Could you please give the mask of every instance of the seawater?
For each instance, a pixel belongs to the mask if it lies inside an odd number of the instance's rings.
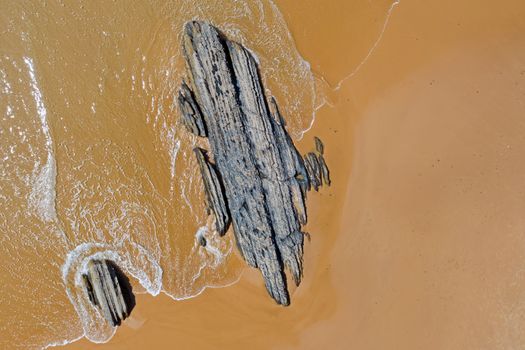
[[[177,300],[195,297],[207,287],[225,286],[237,281],[244,264],[235,254],[232,234],[220,239],[213,231],[213,220],[206,213],[202,184],[192,149],[195,145],[206,147],[207,141],[191,135],[180,126],[175,100],[181,81],[186,75],[180,44],[184,22],[195,19],[208,20],[224,31],[228,37],[246,45],[257,57],[268,94],[275,95],[293,137],[298,138],[311,123],[315,109],[321,102],[316,97],[315,80],[308,64],[299,54],[282,16],[272,2],[260,0],[232,1],[181,1],[163,2],[11,2],[3,4],[0,19],[2,41],[0,49],[0,274],[2,281],[0,288],[0,348],[22,348],[37,349],[64,344],[85,337],[94,342],[107,342],[115,332],[89,302],[82,287],[81,276],[90,258],[111,258],[130,276],[135,292],[156,295],[162,292]],[[206,236],[206,248],[198,244],[199,236]]]

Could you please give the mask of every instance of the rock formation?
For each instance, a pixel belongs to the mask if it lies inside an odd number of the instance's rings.
[[[183,53],[190,72],[189,84],[183,82],[178,98],[183,123],[189,131],[196,135],[208,138],[215,165],[209,160],[205,151],[199,148],[195,149],[206,192],[208,208],[215,216],[217,230],[221,235],[226,232],[231,221],[238,247],[247,263],[261,270],[268,293],[281,305],[288,305],[290,301],[284,268],[288,268],[296,284],[300,283],[302,275],[303,235],[301,228],[307,221],[305,204],[306,192],[312,186],[317,190],[323,180],[329,185],[329,174],[323,157],[324,147],[320,140],[316,140],[317,151],[309,153],[302,159],[285,128],[285,123],[273,98],[266,99],[256,61],[250,52],[241,45],[229,40],[213,26],[204,22],[193,21],[186,24],[183,42]]]
[[[88,272],[82,276],[89,299],[93,305],[99,309],[104,317],[112,326],[119,326],[123,320],[129,316],[135,305],[135,300],[129,280],[119,268],[116,264],[109,260],[92,260],[88,262]]]

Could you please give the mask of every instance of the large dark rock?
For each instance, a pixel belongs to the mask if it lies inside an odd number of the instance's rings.
[[[288,268],[296,284],[300,283],[302,275],[303,235],[300,228],[307,220],[305,204],[306,192],[312,183],[317,190],[323,176],[328,183],[328,169],[321,154],[324,149],[319,139],[317,146],[318,152],[307,155],[306,162],[299,154],[286,130],[284,121],[273,98],[267,101],[256,61],[250,52],[240,45],[227,39],[213,26],[204,22],[193,21],[186,24],[183,42],[183,51],[190,73],[190,83],[182,85],[178,100],[184,123],[190,131],[199,136],[208,137],[215,164],[211,164],[201,149],[196,150],[208,200],[208,206],[215,215],[217,231],[221,234],[225,232],[231,219],[238,247],[247,263],[261,270],[268,292],[279,304],[288,305],[290,301],[284,268]]]
[[[129,280],[126,276],[115,263],[109,260],[92,260],[88,262],[88,272],[82,276],[89,299],[101,312],[104,317],[111,325],[116,326],[120,325],[123,320],[129,316],[135,305],[135,300]]]

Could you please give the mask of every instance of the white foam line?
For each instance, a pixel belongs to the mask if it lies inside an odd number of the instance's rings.
[[[325,87],[321,88],[323,89],[322,102],[318,103],[317,103],[312,114],[312,118],[308,127],[304,130],[300,131],[299,136],[297,139],[298,141],[302,140],[305,134],[310,131],[314,124],[315,124],[317,112],[318,111],[327,104],[330,107],[334,108],[335,106],[330,100],[328,96],[326,94],[326,89]],[[330,88],[330,86],[328,82],[323,78],[325,77],[320,77],[319,79],[325,86]],[[319,82],[316,82],[315,86],[319,86]],[[314,89],[322,89],[320,88],[315,88],[314,86]],[[319,97],[316,94],[316,98]]]
[[[56,164],[53,155],[49,151],[46,163],[34,174],[34,182],[29,197],[29,204],[31,205],[42,220],[50,222],[57,220],[56,207]]]
[[[377,39],[372,46],[365,57],[351,73],[340,81],[334,89],[334,91],[338,91],[341,87],[344,82],[357,74],[357,73],[368,60],[372,54],[378,46],[385,32],[389,22],[391,16],[394,9],[400,2],[400,0],[397,0],[393,2],[388,11],[381,31]]]
[[[310,131],[314,124],[316,119],[316,112],[328,102],[324,101],[323,102],[323,103],[319,105],[319,106],[315,108],[313,114],[312,112],[312,117],[310,123],[308,127],[300,132],[300,136],[296,139],[299,141],[302,140],[305,134]]]
[[[30,195],[30,202],[35,208],[39,216],[45,221],[53,221],[57,219],[56,208],[56,165],[53,153],[53,143],[47,119],[47,110],[44,103],[41,91],[40,91],[36,77],[33,59],[29,57],[22,58],[28,69],[30,79],[31,93],[35,101],[38,116],[41,122],[43,134],[44,134],[47,153],[47,160],[44,166],[38,172],[35,177],[35,183]]]
[[[180,148],[181,143],[180,139],[176,139],[175,136],[175,128],[173,128],[172,131],[168,132],[168,137],[176,140],[172,147],[168,150],[171,163],[170,166],[170,177],[171,175],[170,184],[170,197],[173,201],[175,183],[176,165],[177,158]]]
[[[47,344],[40,349],[45,350],[51,348],[58,347],[62,347],[80,340],[86,336],[84,334],[76,338],[69,340],[63,340]]]
[[[46,140],[46,147],[48,152],[52,152],[52,140],[51,135],[49,129],[47,118],[47,110],[43,101],[42,93],[39,88],[35,73],[33,59],[29,57],[24,57],[23,59],[28,69],[31,82],[32,94],[35,100],[38,114],[40,118],[42,125],[43,132]]]
[[[203,287],[197,292],[195,294],[183,297],[175,297],[168,292],[164,290],[160,291],[163,293],[167,296],[176,301],[182,301],[192,299],[197,297],[203,293],[206,289],[216,289],[229,287],[234,285],[238,283],[242,277],[243,274],[245,270],[243,269],[237,278],[231,282],[226,284],[216,285],[207,285]]]
[[[366,63],[380,43],[386,30],[391,16],[394,9],[400,2],[400,0],[395,0],[390,7],[388,11],[383,25],[380,33],[378,37],[364,58],[351,73],[339,81],[333,91],[338,91],[341,87],[344,82],[349,79],[356,75],[362,67]],[[297,140],[300,141],[304,136],[308,132],[309,132],[315,123],[317,111],[321,109],[323,106],[327,105],[334,108],[334,105],[328,101],[326,97],[324,97],[322,102],[314,109],[313,113],[312,118],[308,127],[300,132]],[[322,76],[321,79],[329,86],[330,86]],[[273,2],[271,2],[274,6]]]
[[[170,153],[171,162],[170,173],[172,180],[175,176],[176,172],[176,163],[178,152],[179,152],[181,143],[179,139],[176,139],[175,143],[174,144],[169,153]],[[172,133],[173,137],[175,137],[175,132]]]

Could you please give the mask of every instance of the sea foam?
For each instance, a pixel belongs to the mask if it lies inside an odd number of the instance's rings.
[[[45,147],[47,151],[47,160],[42,167],[38,161],[35,165],[35,168],[33,172],[34,184],[31,192],[29,196],[29,204],[35,211],[40,218],[45,221],[54,221],[57,219],[56,208],[56,176],[57,172],[55,159],[53,151],[53,142],[50,131],[47,118],[47,112],[35,73],[33,59],[29,57],[24,57],[23,60],[28,69],[30,79],[31,93],[35,101],[37,113],[41,122],[42,131],[45,139]]]

